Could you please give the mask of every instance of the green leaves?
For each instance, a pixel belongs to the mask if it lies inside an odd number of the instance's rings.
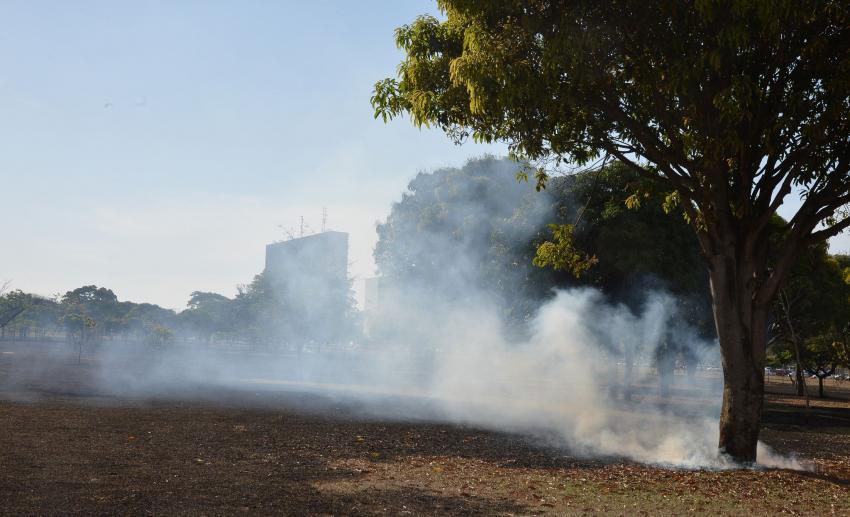
[[[398,93],[398,84],[396,80],[387,78],[376,83],[371,101],[374,108],[374,119],[381,117],[385,123],[392,119],[406,109],[403,99]]]
[[[678,208],[680,204],[681,200],[680,195],[678,191],[673,191],[666,195],[662,204],[662,208],[665,213],[669,214]]]
[[[568,224],[551,224],[547,225],[552,235],[552,239],[545,241],[538,246],[533,264],[539,267],[550,267],[557,271],[566,271],[579,278],[595,264],[599,261],[595,256],[590,256],[578,249],[575,244],[575,226]]]
[[[850,104],[850,4],[842,1],[788,0],[701,0],[695,3],[626,1],[604,2],[569,1],[553,3],[493,2],[482,0],[446,0],[439,3],[446,19],[423,16],[396,31],[396,44],[406,53],[395,78],[377,82],[372,100],[376,116],[387,120],[407,112],[416,126],[440,126],[457,143],[469,136],[480,142],[505,141],[517,156],[531,160],[554,156],[583,164],[606,152],[631,161],[681,197],[702,204],[701,211],[716,205],[703,197],[711,174],[740,175],[743,181],[729,182],[729,196],[712,189],[712,195],[745,199],[757,189],[753,178],[780,170],[798,175],[804,184],[833,173],[833,158],[847,151]],[[794,146],[806,150],[790,168],[759,171],[772,158],[783,159]],[[734,169],[724,166],[734,159]]]

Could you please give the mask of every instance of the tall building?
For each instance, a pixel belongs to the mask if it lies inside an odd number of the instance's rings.
[[[278,303],[285,325],[281,330],[283,339],[298,346],[310,343],[325,344],[339,341],[348,332],[351,313],[350,292],[348,277],[348,233],[328,231],[321,233],[267,245],[266,254],[265,275]]]
[[[345,281],[347,277],[348,255],[348,234],[343,232],[327,231],[320,233],[271,244],[266,246],[265,270],[270,279],[283,280],[300,279],[307,283],[315,283],[319,288],[324,282],[333,281]]]

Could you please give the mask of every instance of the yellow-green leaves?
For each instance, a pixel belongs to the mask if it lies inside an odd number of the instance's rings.
[[[666,195],[664,200],[662,204],[662,208],[665,213],[669,214],[677,208],[679,207],[681,200],[680,195],[678,191],[673,191]]]
[[[640,208],[641,202],[640,196],[638,193],[634,193],[627,197],[624,203],[628,209],[633,210]]]
[[[558,225],[552,224],[548,226],[552,234],[552,240],[548,240],[539,245],[532,263],[539,267],[550,267],[557,271],[571,272],[577,279],[598,262],[597,257],[589,255],[577,249],[575,245],[574,236],[575,226],[567,224]]]

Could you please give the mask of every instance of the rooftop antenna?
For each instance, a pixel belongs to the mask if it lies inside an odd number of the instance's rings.
[[[321,232],[325,232],[326,231],[327,219],[327,207],[323,207],[322,213],[322,217]]]
[[[291,240],[295,238],[295,237],[291,228],[287,228],[282,225],[278,225],[278,228],[280,228],[284,235],[287,240]]]

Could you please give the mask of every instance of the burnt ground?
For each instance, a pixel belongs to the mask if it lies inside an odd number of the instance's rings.
[[[695,471],[643,465],[613,458],[602,461],[577,458],[568,451],[542,447],[534,439],[466,427],[415,422],[387,422],[365,416],[358,408],[319,396],[301,394],[296,400],[284,393],[205,391],[174,400],[99,393],[85,383],[86,364],[58,363],[37,381],[7,382],[20,364],[0,361],[0,512],[7,514],[326,514],[359,515],[612,513],[616,514],[755,513],[850,514],[850,403],[842,398],[816,402],[806,415],[798,398],[779,393],[768,396],[763,440],[781,453],[793,452],[817,465],[814,472],[779,470]]]

